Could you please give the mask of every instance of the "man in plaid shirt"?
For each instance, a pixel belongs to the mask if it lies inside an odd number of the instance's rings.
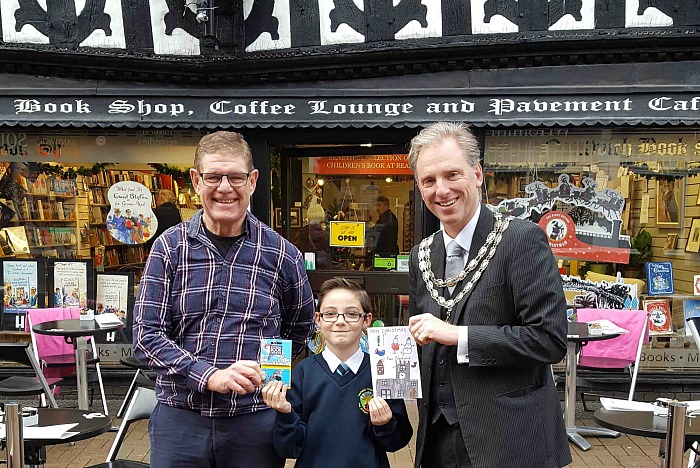
[[[190,175],[203,207],[194,217],[165,231],[153,244],[140,284],[133,320],[134,354],[158,374],[156,388],[158,404],[150,419],[151,467],[282,467],[285,462],[276,456],[270,437],[275,415],[264,403],[259,390],[263,375],[258,362],[261,338],[293,339],[293,353],[298,355],[313,332],[314,301],[301,254],[294,246],[248,212],[249,201],[256,187],[258,172],[254,167],[250,148],[239,133],[219,131],[204,137],[199,141]]]

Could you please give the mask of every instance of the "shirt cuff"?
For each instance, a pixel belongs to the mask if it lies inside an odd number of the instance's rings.
[[[457,359],[458,364],[469,364],[468,347],[468,326],[459,326],[458,329]]]
[[[190,389],[203,394],[206,390],[208,379],[219,369],[203,361],[197,361],[191,366],[187,386]]]

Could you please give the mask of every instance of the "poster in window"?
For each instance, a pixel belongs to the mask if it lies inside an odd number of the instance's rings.
[[[134,305],[134,272],[113,272],[107,273],[97,272],[95,282],[96,287],[95,308],[95,315],[114,314],[122,323],[125,326],[124,333],[111,333],[106,336],[100,337],[96,337],[97,342],[131,342],[131,317]]]
[[[53,259],[49,261],[49,303],[50,307],[62,307],[88,309],[88,298],[92,297],[93,293],[93,266],[92,259],[82,260],[63,260]]]
[[[698,253],[700,250],[700,218],[694,218],[691,223],[688,239],[686,245],[686,251],[689,252]]]
[[[24,319],[27,308],[41,308],[45,306],[45,261],[41,259],[5,259],[0,261],[0,272],[4,286],[2,308],[2,329],[9,330],[24,330]]]
[[[656,196],[657,204],[657,226],[662,227],[680,227],[680,221],[682,217],[684,177],[675,179],[657,179],[657,192]]]

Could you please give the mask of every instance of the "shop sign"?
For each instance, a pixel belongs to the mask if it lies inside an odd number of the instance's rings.
[[[131,344],[114,344],[96,343],[98,356],[103,363],[118,363],[122,357],[123,358],[131,357],[133,354]]]
[[[0,133],[0,160],[9,161],[53,162],[67,164],[81,164],[110,161],[117,161],[125,163],[163,162],[174,165],[186,166],[191,165],[196,146],[201,134],[182,130],[144,129],[116,134],[104,132],[102,129],[87,131],[66,130],[60,133],[8,129]]]
[[[411,175],[413,174],[409,166],[407,154],[389,154],[387,155],[364,155],[350,156],[316,157],[312,158],[313,166],[315,174],[340,174],[344,175],[348,174],[377,175]]]
[[[329,245],[335,247],[356,247],[363,248],[365,244],[365,222],[334,221],[330,221],[330,236]]]
[[[299,125],[330,126],[422,125],[440,120],[464,120],[477,125],[514,124],[518,125],[567,124],[619,121],[647,121],[651,123],[700,121],[700,95],[687,92],[659,92],[579,94],[511,94],[485,95],[466,90],[459,92],[440,92],[429,88],[409,91],[378,90],[369,97],[367,91],[339,90],[333,96],[330,91],[308,88],[286,92],[273,97],[251,96],[251,91],[232,91],[223,96],[168,96],[161,93],[157,97],[131,96],[129,90],[117,95],[73,96],[58,96],[6,95],[0,97],[0,120],[25,124],[113,125],[128,124],[142,126],[179,124],[187,127],[214,124],[229,124],[243,127]],[[664,151],[679,151],[677,146]]]
[[[640,359],[640,367],[647,369],[656,368],[660,369],[677,368],[691,368],[695,369],[700,368],[700,351],[697,349],[675,348],[657,349],[653,348],[651,349],[643,349]]]

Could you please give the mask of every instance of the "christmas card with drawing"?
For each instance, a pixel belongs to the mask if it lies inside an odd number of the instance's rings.
[[[367,330],[374,395],[387,399],[402,399],[409,400],[422,398],[421,381],[417,349],[417,345],[407,327],[371,327]]]

